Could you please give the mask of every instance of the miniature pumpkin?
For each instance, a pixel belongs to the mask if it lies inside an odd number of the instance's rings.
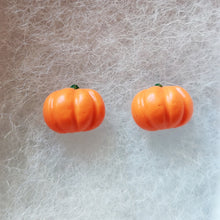
[[[132,102],[132,115],[136,123],[142,128],[146,130],[153,131],[164,129],[175,128],[183,125],[187,123],[191,119],[193,112],[193,103],[192,99],[186,90],[178,86],[164,86],[164,87],[160,84],[156,84],[156,85],[148,89],[143,90],[138,93],[134,98]]]
[[[86,131],[91,130],[99,126],[102,122],[104,118],[105,114],[105,108],[103,100],[99,93],[97,91],[90,89],[79,89],[78,85],[74,85],[69,88],[65,88],[61,90],[56,91],[50,94],[46,99],[44,103],[43,110],[44,119],[47,125],[53,130],[59,133],[70,133],[75,132]]]

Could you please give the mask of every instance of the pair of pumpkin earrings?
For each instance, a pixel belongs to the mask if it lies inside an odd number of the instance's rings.
[[[43,110],[44,120],[49,127],[56,132],[61,133],[70,133],[84,131],[88,131],[94,129],[100,125],[104,119],[105,115],[105,106],[102,98],[98,92],[92,89],[81,89],[76,85],[72,85],[71,87],[56,91],[50,94],[46,99],[44,103]],[[136,94],[132,102],[131,109],[133,118],[137,125],[146,130],[153,131],[178,127],[184,125],[191,119],[193,112],[193,102],[188,92],[181,87],[177,86],[162,86],[161,84],[157,84],[150,88],[143,90]]]

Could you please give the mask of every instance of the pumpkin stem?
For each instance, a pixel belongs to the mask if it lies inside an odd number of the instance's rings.
[[[75,84],[74,84],[69,88],[78,89],[79,89],[79,86]]]
[[[160,83],[156,83],[158,84],[155,84],[155,86],[163,87]]]

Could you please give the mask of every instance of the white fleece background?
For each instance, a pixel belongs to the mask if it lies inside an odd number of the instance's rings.
[[[220,190],[219,137],[220,30],[220,0],[150,0],[122,1],[80,0],[76,1],[46,0],[0,0],[0,125],[0,220],[184,220],[219,220],[220,201]],[[76,83],[83,88],[89,87],[95,89],[102,95],[106,105],[106,116],[102,126],[90,132],[61,135],[49,130],[43,121],[42,106],[47,95],[53,91],[69,86]],[[194,114],[192,120],[184,127],[156,132],[147,132],[137,127],[131,116],[130,107],[132,99],[137,92],[159,82],[165,85],[180,85],[190,93],[194,101]]]

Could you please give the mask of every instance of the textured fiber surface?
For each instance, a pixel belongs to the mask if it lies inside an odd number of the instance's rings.
[[[220,207],[217,202],[219,177],[219,104],[220,48],[220,0],[195,0],[103,1],[61,1],[14,0],[8,1],[0,0],[0,119],[0,219],[27,220],[153,220],[218,220],[217,214]],[[61,135],[49,130],[43,121],[42,108],[46,96],[53,91],[72,85],[76,82],[80,87],[96,89],[103,97],[106,107],[106,116],[102,126],[91,132]],[[184,127],[156,132],[147,132],[137,127],[132,118],[130,108],[132,99],[137,92],[159,82],[165,85],[180,85],[190,93],[194,101],[194,114],[192,120]]]

